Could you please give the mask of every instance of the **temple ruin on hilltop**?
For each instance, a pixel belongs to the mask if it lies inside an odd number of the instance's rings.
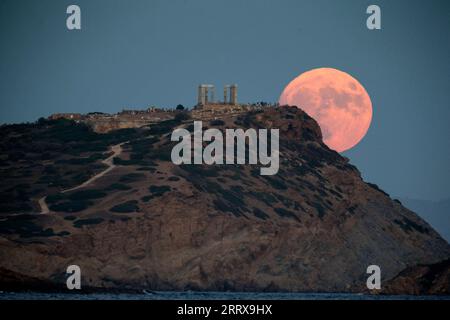
[[[50,120],[65,119],[84,123],[91,127],[95,132],[103,133],[118,129],[147,127],[163,121],[174,119],[177,114],[181,112],[187,112],[192,119],[205,121],[212,120],[229,118],[249,111],[258,110],[268,107],[277,107],[278,103],[272,104],[264,102],[251,103],[242,103],[238,104],[237,97],[237,92],[238,86],[235,84],[225,85],[223,89],[223,101],[217,101],[215,95],[215,86],[211,84],[200,84],[198,87],[198,101],[194,108],[181,111],[174,108],[160,108],[151,106],[143,110],[132,109],[128,108],[114,114],[99,112],[90,112],[86,114],[74,113],[55,113],[48,117]]]
[[[230,105],[237,105],[237,84],[227,85],[224,86],[223,94],[223,101],[218,103],[215,99],[215,86],[210,84],[201,84],[198,88],[198,100],[197,107],[201,107],[217,105],[217,106]]]

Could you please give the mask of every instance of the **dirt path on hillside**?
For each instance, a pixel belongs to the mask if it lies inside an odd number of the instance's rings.
[[[46,196],[43,197],[38,200],[39,207],[40,205],[41,210],[40,214],[48,214],[50,211],[48,206],[46,202]]]
[[[73,191],[86,187],[99,178],[103,176],[116,167],[113,162],[114,157],[118,156],[123,152],[122,145],[127,142],[125,142],[120,144],[112,146],[110,150],[114,153],[111,156],[106,159],[102,160],[102,163],[108,166],[108,168],[101,172],[95,175],[88,180],[84,182],[80,185],[72,188],[61,191],[61,193],[64,193]]]
[[[96,180],[100,178],[115,168],[117,166],[113,162],[114,157],[119,156],[123,151],[122,145],[129,141],[112,146],[110,151],[114,152],[112,155],[102,161],[102,163],[108,166],[108,168],[101,172],[93,176],[89,179],[81,184],[75,187],[68,189],[62,190],[61,193],[65,193],[77,190],[86,187]],[[40,214],[46,214],[51,213],[46,202],[46,195],[38,200],[38,203],[41,209]]]

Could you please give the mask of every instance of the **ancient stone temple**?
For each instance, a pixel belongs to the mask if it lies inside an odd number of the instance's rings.
[[[225,85],[224,88],[224,99],[223,103],[226,104],[236,105],[237,103],[237,85],[235,84],[231,84],[233,85]]]
[[[222,105],[237,105],[237,85],[235,84],[229,85],[225,85],[223,93],[224,93],[224,97],[223,102],[219,102],[215,101],[215,86],[210,84],[201,84],[198,88],[198,106],[203,106],[215,104]]]
[[[215,95],[215,86],[210,84],[200,84],[198,88],[198,105],[207,105],[211,103],[214,103]]]

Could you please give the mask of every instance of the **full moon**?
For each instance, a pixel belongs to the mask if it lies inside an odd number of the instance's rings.
[[[366,90],[355,78],[344,72],[331,68],[320,68],[308,71],[300,75],[291,81],[284,89],[279,99],[280,105],[285,105],[296,106],[302,109],[318,122],[322,132],[324,143],[330,148],[342,153],[358,144],[367,132],[371,122],[372,116],[372,105],[371,100]]]

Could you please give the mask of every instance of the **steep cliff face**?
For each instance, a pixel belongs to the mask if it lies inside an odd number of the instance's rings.
[[[10,216],[0,223],[0,269],[51,282],[65,286],[65,270],[69,264],[81,266],[83,283],[87,286],[107,288],[145,288],[159,290],[196,289],[200,290],[357,291],[366,283],[366,267],[373,264],[381,266],[383,279],[390,279],[407,267],[422,263],[434,263],[450,257],[450,246],[429,225],[375,186],[364,182],[358,170],[343,157],[323,144],[318,124],[304,112],[296,108],[282,107],[203,124],[211,128],[280,128],[280,171],[274,176],[260,176],[259,165],[174,165],[170,160],[170,135],[173,123],[155,126],[146,133],[124,145],[125,152],[115,161],[118,166],[86,188],[84,196],[97,193],[96,197],[90,197],[81,210],[73,210],[73,203],[80,195],[51,196],[50,214]],[[189,121],[182,125],[189,128]],[[37,229],[43,232],[30,232]]]

